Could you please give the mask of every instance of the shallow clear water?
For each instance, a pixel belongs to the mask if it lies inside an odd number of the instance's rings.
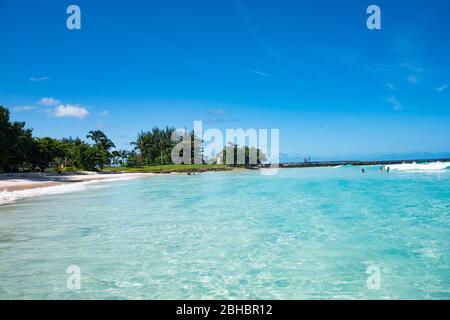
[[[360,174],[360,168],[343,167],[322,169],[285,169],[275,176],[262,176],[255,172],[209,173],[190,176],[173,175],[91,185],[84,191],[28,199],[0,207],[0,298],[79,299],[302,299],[361,298],[378,299],[450,299],[450,171],[378,173],[377,168],[366,168],[367,174]],[[67,267],[75,264],[81,268],[81,290],[71,290],[66,287]],[[367,267],[377,265],[381,272],[380,290],[372,290],[367,287]]]

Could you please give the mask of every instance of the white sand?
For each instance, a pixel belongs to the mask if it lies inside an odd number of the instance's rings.
[[[154,176],[154,173],[104,173],[100,174],[93,172],[82,172],[84,173],[70,174],[31,173],[24,173],[0,174],[0,205],[13,202],[18,199],[32,197],[47,194],[54,194],[74,191],[84,189],[86,184],[104,181],[111,181],[124,180],[145,177]]]
[[[93,172],[86,172],[82,174],[60,174],[38,173],[14,173],[8,174],[4,173],[0,174],[0,191],[16,191],[28,189],[39,188],[49,186],[54,186],[69,183],[92,181],[98,180],[102,181],[121,178],[122,179],[135,178],[154,175],[153,173],[103,173],[101,174]]]

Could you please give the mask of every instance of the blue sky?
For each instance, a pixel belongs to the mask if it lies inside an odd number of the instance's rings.
[[[90,129],[102,129],[122,148],[127,148],[139,130],[157,126],[193,127],[193,120],[203,120],[206,128],[279,128],[281,149],[284,159],[295,160],[309,154],[313,159],[382,157],[387,155],[450,154],[450,2],[446,0],[388,1],[264,1],[229,0],[155,1],[44,1],[0,0],[0,104],[10,108],[13,120],[23,120],[39,136],[85,136]],[[75,3],[81,7],[81,30],[69,31],[66,27],[66,7]],[[366,29],[366,9],[372,3],[381,7],[382,30]]]

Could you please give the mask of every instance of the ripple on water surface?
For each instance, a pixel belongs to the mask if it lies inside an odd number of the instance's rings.
[[[369,167],[363,176],[358,168],[341,167],[325,169],[285,169],[275,176],[262,176],[255,172],[208,173],[191,176],[166,176],[110,183],[94,187],[89,186],[78,192],[44,196],[21,201],[0,207],[0,298],[149,299],[203,299],[207,298],[248,299],[355,298],[450,299],[450,254],[448,239],[450,232],[450,170],[435,172],[392,171],[389,175]],[[72,264],[81,268],[81,290],[70,290],[66,288],[67,268]],[[374,265],[381,269],[381,289],[372,291],[367,288],[367,268]]]

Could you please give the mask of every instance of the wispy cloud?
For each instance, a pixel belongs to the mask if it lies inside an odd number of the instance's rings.
[[[399,65],[403,68],[416,72],[424,72],[425,70],[423,68],[416,65],[412,63],[402,63]]]
[[[229,123],[241,121],[237,118],[235,118],[228,114],[225,110],[220,108],[215,108],[217,109],[210,109],[207,111],[208,115],[205,120],[204,122],[207,124],[218,123]]]
[[[413,84],[417,84],[418,83],[418,79],[417,77],[413,75],[409,75],[406,79],[409,83]]]
[[[104,110],[98,114],[103,117],[107,117],[109,114],[109,112],[107,110]]]
[[[225,111],[222,109],[210,109],[209,111],[208,109],[208,114],[215,117],[221,117],[225,115]]]
[[[398,99],[394,96],[391,96],[388,100],[388,101],[391,105],[392,107],[395,111],[399,111],[402,110],[402,105]]]
[[[387,71],[398,70],[407,70],[414,73],[420,73],[425,72],[425,69],[414,64],[410,63],[405,63],[389,64],[378,63],[371,65],[371,69],[375,69]]]
[[[387,82],[386,84],[387,88],[391,91],[395,91],[396,89],[393,83]]]
[[[42,99],[38,101],[38,104],[45,106],[55,106],[62,103],[58,100],[51,97],[43,97]]]
[[[44,76],[42,77],[32,77],[28,80],[31,82],[38,82],[45,81],[50,79],[50,77]]]
[[[250,70],[250,72],[251,72],[258,75],[265,77],[273,77],[273,75],[268,73],[257,70]]]
[[[78,105],[73,105],[67,104],[65,105],[60,105],[56,107],[53,111],[53,115],[59,118],[76,117],[74,118],[82,119],[86,117],[89,113],[86,108],[83,107]]]
[[[13,108],[14,110],[14,111],[18,112],[29,111],[33,110],[37,107],[31,106],[18,106]]]
[[[241,23],[253,36],[255,40],[260,46],[263,52],[264,52],[269,56],[277,60],[281,59],[273,50],[263,35],[255,25],[248,11],[242,3],[238,0],[233,0],[232,3],[239,18]]]
[[[436,89],[437,92],[441,93],[449,88],[449,85],[447,84],[448,85],[444,85],[437,88]]]

